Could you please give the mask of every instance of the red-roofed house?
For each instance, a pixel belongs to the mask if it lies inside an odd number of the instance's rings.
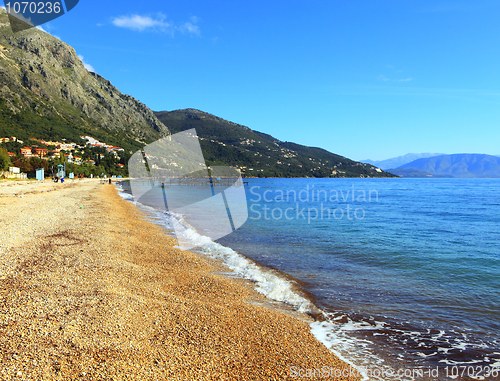
[[[46,156],[48,152],[48,150],[46,149],[40,148],[36,148],[35,151],[36,155],[42,157]]]
[[[121,147],[113,147],[111,146],[107,148],[108,152],[111,151],[123,151],[125,150]]]
[[[26,157],[30,156],[32,155],[32,151],[31,147],[23,147],[25,148],[21,148],[21,154]]]

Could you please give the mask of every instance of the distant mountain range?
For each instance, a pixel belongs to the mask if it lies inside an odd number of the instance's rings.
[[[388,171],[396,175],[404,177],[442,177],[479,178],[500,178],[500,157],[491,155],[481,154],[454,154],[450,155],[443,155],[426,158],[422,158],[403,165],[395,169],[389,169]]]
[[[388,169],[397,168],[401,166],[414,161],[415,160],[423,158],[427,158],[435,156],[444,155],[443,153],[408,153],[408,154],[384,160],[378,161],[369,160],[369,159],[365,160],[361,160],[361,162],[372,164],[384,170]]]

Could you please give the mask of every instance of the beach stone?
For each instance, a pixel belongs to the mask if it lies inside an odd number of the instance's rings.
[[[312,336],[309,325],[311,318],[269,301],[255,290],[252,282],[220,275],[230,271],[222,264],[195,253],[173,248],[178,243],[160,227],[148,221],[145,215],[119,196],[115,187],[99,187],[99,181],[83,180],[61,184],[56,188],[46,181],[26,186],[22,183],[0,188],[0,218],[2,225],[0,235],[0,380],[23,379],[49,380],[53,379],[208,380],[293,380],[291,369],[350,368]],[[361,377],[348,377],[336,380],[357,380]]]

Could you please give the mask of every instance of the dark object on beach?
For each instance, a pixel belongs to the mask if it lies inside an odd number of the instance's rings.
[[[53,176],[53,180],[56,184],[59,180],[57,176],[56,175],[54,178]]]
[[[109,184],[113,183],[112,182],[111,178],[109,178]]]

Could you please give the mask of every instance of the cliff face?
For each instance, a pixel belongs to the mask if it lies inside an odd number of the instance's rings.
[[[73,48],[41,30],[34,28],[13,34],[5,9],[0,9],[0,97],[5,101],[5,105],[15,114],[31,109],[38,116],[57,115],[73,125],[107,130],[111,134],[115,132],[121,132],[123,136],[139,141],[150,141],[169,134],[168,128],[158,120],[152,111],[139,101],[128,95],[123,94],[107,80],[97,74],[88,72]]]

